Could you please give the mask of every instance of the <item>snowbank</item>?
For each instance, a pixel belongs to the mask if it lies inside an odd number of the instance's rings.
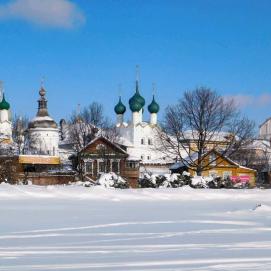
[[[188,186],[184,186],[179,188],[166,188],[154,189],[150,188],[142,189],[107,189],[103,186],[96,186],[86,187],[74,185],[45,186],[25,185],[11,185],[2,183],[0,186],[0,200],[19,199],[44,198],[67,199],[92,200],[119,201],[142,201],[140,200],[149,201],[195,201],[207,199],[210,200],[221,200],[248,199],[252,201],[256,198],[259,202],[259,195],[266,201],[271,201],[271,190],[252,189],[248,190],[224,189],[194,189]]]

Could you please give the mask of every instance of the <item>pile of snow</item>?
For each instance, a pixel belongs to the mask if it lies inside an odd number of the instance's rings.
[[[196,176],[194,177],[193,177],[191,181],[191,186],[193,187],[202,188],[206,188],[210,187],[208,185],[209,182],[213,181],[213,178],[211,177],[204,177],[200,176]]]
[[[114,173],[115,172],[109,172],[111,173],[106,173],[102,174],[98,180],[96,182],[97,184],[102,186],[106,188],[128,188],[128,184],[127,181],[120,176]]]

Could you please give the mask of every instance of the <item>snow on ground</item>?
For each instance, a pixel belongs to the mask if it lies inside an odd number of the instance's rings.
[[[112,271],[137,270],[157,270],[162,271],[183,270],[195,270],[206,271],[271,270],[271,190],[196,190],[186,187],[175,189],[151,189],[123,190],[105,189],[101,187],[57,186],[40,187],[36,186],[13,186],[2,184],[0,188],[0,271],[77,270],[108,270]]]

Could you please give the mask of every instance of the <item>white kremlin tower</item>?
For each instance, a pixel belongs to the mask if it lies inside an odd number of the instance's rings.
[[[39,92],[40,98],[38,101],[38,111],[36,116],[29,124],[27,132],[28,140],[28,150],[29,154],[41,155],[58,156],[59,154],[59,130],[55,121],[49,116],[47,108],[46,91],[42,86]]]

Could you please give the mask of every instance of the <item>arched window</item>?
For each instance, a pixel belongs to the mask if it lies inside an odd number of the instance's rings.
[[[144,145],[145,143],[145,141],[143,137],[141,140],[141,144]]]
[[[148,138],[148,145],[152,145],[152,139],[150,138]]]

